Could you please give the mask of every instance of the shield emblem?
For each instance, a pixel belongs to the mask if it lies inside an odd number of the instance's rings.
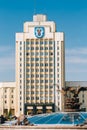
[[[38,38],[42,38],[44,35],[44,27],[35,27],[35,28],[34,32],[36,37]]]

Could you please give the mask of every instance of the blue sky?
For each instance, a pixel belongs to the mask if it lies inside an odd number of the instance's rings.
[[[22,32],[23,30],[23,23],[26,21],[32,21],[32,18],[33,14],[45,14],[48,16],[48,20],[51,20],[56,22],[57,27],[57,31],[60,31],[65,33],[65,50],[66,58],[65,56],[66,74],[66,80],[71,81],[86,81],[87,79],[87,30],[87,0],[0,0],[0,82],[5,81],[15,81],[15,33],[18,32]]]

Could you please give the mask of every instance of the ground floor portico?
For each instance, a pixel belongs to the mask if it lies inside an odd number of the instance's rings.
[[[36,114],[49,113],[50,113],[55,111],[55,107],[54,104],[25,104],[25,110],[24,111],[25,115],[29,115],[32,114],[30,115]]]

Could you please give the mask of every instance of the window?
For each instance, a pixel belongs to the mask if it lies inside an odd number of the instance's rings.
[[[57,52],[57,55],[59,55],[59,52]]]
[[[29,41],[26,41],[27,46],[29,43]]]
[[[59,50],[59,46],[57,46],[57,50]]]
[[[20,50],[22,50],[22,47],[20,47]]]
[[[43,77],[45,76],[42,74],[40,74],[41,79]]]
[[[22,61],[22,58],[20,58],[20,61]]]
[[[48,61],[48,58],[45,58],[45,61]]]
[[[34,44],[33,40],[32,42],[31,40],[31,44]]]
[[[38,40],[37,42],[36,40],[36,44],[39,44]]]
[[[36,100],[39,100],[39,97],[36,97]]]
[[[29,53],[26,53],[26,56],[29,56]]]
[[[50,89],[54,88],[52,87],[54,86],[50,86]]]
[[[29,69],[26,69],[26,72],[29,72]]]
[[[36,58],[36,61],[39,61],[39,58]]]
[[[49,44],[52,44],[52,41],[49,41]]]
[[[43,50],[45,48],[41,47],[40,46],[40,50]]]
[[[31,97],[31,100],[35,99],[33,98],[35,97]]]
[[[11,92],[13,93],[14,91],[12,88]]]
[[[45,45],[46,44],[49,42],[45,41]]]
[[[43,58],[40,58],[41,61],[43,61]]]
[[[39,72],[39,69],[36,69],[36,72]]]
[[[29,83],[31,81],[28,80],[25,82]]]
[[[34,56],[34,52],[31,52],[31,56]]]
[[[31,97],[26,97],[26,100],[29,100],[30,98]]]
[[[26,58],[26,61],[29,61],[29,58]]]
[[[7,98],[7,95],[5,95],[5,98]]]
[[[45,63],[45,66],[48,66],[48,63]]]
[[[21,79],[20,82],[21,83],[22,83]]]
[[[59,79],[59,74],[57,76]]]
[[[31,50],[34,50],[34,47],[31,47]]]
[[[45,47],[45,50],[48,50],[48,47]]]
[[[48,69],[45,69],[45,72],[48,72]]]
[[[36,78],[40,77],[38,76],[40,75],[36,74]]]
[[[41,80],[40,83],[44,83],[44,80]]]
[[[39,66],[39,63],[36,63],[36,66]]]
[[[39,52],[36,52],[35,55],[38,56],[39,54]]]
[[[34,69],[31,69],[31,72],[34,72]]]
[[[43,44],[42,40],[41,42],[40,40],[40,44]]]
[[[5,101],[5,105],[7,103],[6,99]]]
[[[43,56],[45,54],[42,52],[40,52],[40,55]]]
[[[34,58],[31,58],[31,61],[34,61]]]
[[[54,49],[52,48],[54,47],[49,47],[50,50]]]
[[[48,54],[48,52],[45,52],[46,57]]]
[[[48,76],[48,74],[45,74],[46,79]]]
[[[48,70],[51,72],[53,72],[53,69]]]
[[[54,76],[51,74],[48,76],[51,78]]]
[[[28,64],[27,62],[26,66],[30,66],[29,62]]]
[[[20,45],[22,45],[22,41],[20,41]]]
[[[48,80],[45,80],[45,83],[48,83]]]
[[[54,59],[50,57],[49,60],[52,61]]]
[[[34,76],[34,74],[31,74],[32,79]]]
[[[50,63],[49,66],[53,66],[53,63]]]
[[[59,61],[59,57],[57,57],[58,62]]]
[[[59,66],[59,63],[57,63],[57,66]]]
[[[36,47],[36,50],[39,50],[39,47]]]
[[[35,86],[31,86],[32,90],[34,87]]]
[[[43,62],[42,64],[41,62],[40,66],[44,66]]]
[[[26,78],[29,78],[29,74],[28,75],[27,73]]]
[[[50,80],[50,83],[53,83],[53,80]]]
[[[31,80],[31,83],[34,83],[34,80]]]
[[[36,83],[39,83],[39,80],[36,80]]]
[[[40,72],[44,72],[44,70],[42,69],[40,69]]]
[[[31,91],[31,94],[34,94],[34,91]]]

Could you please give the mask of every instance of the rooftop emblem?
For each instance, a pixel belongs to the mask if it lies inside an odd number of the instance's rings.
[[[42,38],[44,35],[44,27],[35,27],[34,32],[36,37],[38,38]]]

